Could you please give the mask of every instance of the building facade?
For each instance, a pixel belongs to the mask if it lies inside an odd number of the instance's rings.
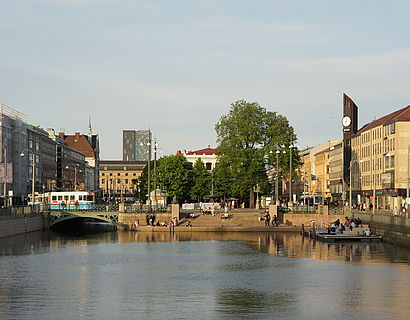
[[[186,158],[188,162],[192,163],[193,165],[200,159],[204,164],[207,170],[211,171],[214,169],[218,159],[216,154],[217,148],[212,148],[209,144],[207,148],[206,148],[194,151],[182,152],[178,149],[177,154],[182,155]]]
[[[330,192],[332,201],[342,201],[346,200],[346,188],[344,188],[343,179],[343,143],[339,143],[329,148],[329,176]]]
[[[357,201],[365,203],[369,206],[375,204],[375,210],[393,210],[404,204],[410,184],[410,105],[374,121],[362,127],[352,138],[352,159],[351,163],[352,171],[352,184],[353,202]]]
[[[32,125],[28,125],[27,129],[28,137],[28,148],[35,156],[35,191],[41,193],[53,191],[57,189],[57,179],[56,142],[48,136],[48,132],[37,126]],[[33,154],[29,153],[29,171],[28,176],[29,180],[27,186],[27,193],[31,193],[32,173],[32,163],[31,158]]]
[[[329,164],[329,152],[331,147],[341,142],[339,141],[328,141],[319,145],[300,150],[300,157],[302,161],[302,165],[300,169],[300,175],[304,185],[304,194],[318,194],[322,195],[326,198],[330,198],[330,187]]]
[[[152,135],[150,130],[123,130],[123,161],[149,161],[151,154],[151,147]]]
[[[64,133],[59,133],[59,137],[64,141],[66,145],[75,150],[81,153],[85,156],[85,160],[88,166],[94,170],[85,170],[85,164],[82,165],[84,178],[84,185],[84,190],[92,192],[99,192],[99,186],[98,182],[99,178],[99,163],[100,159],[99,136],[98,134],[92,134],[91,124],[89,124],[89,131],[87,135],[77,132],[73,135],[67,135]],[[86,180],[88,184],[85,184]],[[85,176],[87,173],[87,177]]]
[[[27,193],[26,187],[28,179],[28,173],[27,169],[28,165],[28,158],[20,156],[21,152],[27,148],[28,139],[27,138],[27,116],[5,105],[0,103],[0,140],[2,144],[0,147],[1,170],[0,175],[0,187],[2,199],[4,194],[12,196],[15,204],[22,204]],[[6,161],[8,165],[4,165]]]
[[[99,186],[103,193],[103,197],[106,201],[110,199],[113,200],[137,199],[141,199],[141,190],[138,189],[139,179],[148,161],[133,161],[111,160],[100,160],[99,177]]]

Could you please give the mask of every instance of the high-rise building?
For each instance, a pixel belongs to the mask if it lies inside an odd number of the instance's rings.
[[[150,156],[151,140],[151,130],[123,130],[123,161],[148,161]]]

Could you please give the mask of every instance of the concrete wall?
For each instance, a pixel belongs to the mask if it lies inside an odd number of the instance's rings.
[[[47,225],[47,219],[40,215],[39,216],[27,217],[21,217],[8,219],[4,219],[0,220],[0,238],[7,237],[30,232],[37,231],[44,229]]]
[[[382,235],[384,240],[390,242],[401,245],[410,246],[410,219],[404,217],[375,214],[353,213],[353,217],[359,218],[365,223],[369,225],[373,233],[378,235]]]
[[[139,221],[139,225],[147,225],[146,219],[147,215],[151,215],[150,214],[144,213],[126,213],[120,212],[119,215],[119,223],[127,226],[131,226],[135,225],[136,222]],[[165,221],[168,223],[171,221],[172,217],[171,213],[157,213],[153,215],[156,217],[155,224],[158,220],[161,223]]]
[[[317,227],[326,227],[330,224],[338,219],[342,222],[344,222],[345,216],[344,214],[338,215],[313,214],[294,214],[286,213],[288,214],[283,214],[283,223],[290,225],[310,225],[312,220],[314,220]]]

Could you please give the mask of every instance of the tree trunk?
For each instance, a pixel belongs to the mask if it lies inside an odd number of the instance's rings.
[[[249,207],[251,208],[255,208],[255,204],[254,193],[253,191],[250,191],[250,202]]]

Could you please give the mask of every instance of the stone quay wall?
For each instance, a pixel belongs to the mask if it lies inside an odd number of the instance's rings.
[[[22,216],[6,218],[2,217],[0,220],[0,238],[13,236],[30,232],[42,230],[48,227],[47,218],[42,215],[37,215],[33,216]]]
[[[378,214],[370,214],[354,212],[351,214],[356,218],[360,218],[364,223],[369,224],[372,232],[378,235],[381,235],[385,241],[405,246],[410,246],[410,219],[403,216],[393,216]]]
[[[299,226],[303,224],[304,226],[312,225],[313,220],[316,227],[326,227],[339,218],[342,223],[346,219],[344,214],[335,215],[313,214],[285,213],[287,214],[283,214],[283,223],[287,225],[294,225]]]

